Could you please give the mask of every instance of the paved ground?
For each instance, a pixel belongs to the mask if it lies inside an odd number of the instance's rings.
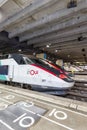
[[[40,93],[13,87],[7,86],[1,84],[0,87],[0,130],[87,130],[87,104],[82,102],[78,102],[73,100],[62,98],[55,96],[47,95]]]

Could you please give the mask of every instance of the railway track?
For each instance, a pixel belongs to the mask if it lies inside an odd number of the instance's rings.
[[[68,98],[81,101],[86,102],[87,102],[87,82],[76,82],[74,86],[68,93],[65,97]]]
[[[75,84],[71,90],[69,91],[67,95],[63,96],[60,96],[66,98],[80,101],[87,102],[87,82],[75,82]],[[18,84],[14,85],[10,84],[8,84],[14,87],[23,88],[23,86]],[[30,89],[27,87],[26,85],[26,89]],[[4,84],[3,81],[2,84]],[[32,89],[32,91],[33,91],[33,90]]]

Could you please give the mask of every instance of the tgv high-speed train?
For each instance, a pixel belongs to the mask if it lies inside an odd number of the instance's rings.
[[[48,62],[48,61],[34,57],[28,57],[24,55],[20,54],[7,54],[9,55],[5,55],[1,56],[0,61],[0,80],[2,80],[6,82],[14,83],[18,83],[22,85],[23,87],[25,86],[30,87],[30,85],[32,89],[39,91],[43,91],[50,94],[54,94],[59,95],[66,94],[69,89],[74,85],[74,81],[64,72],[64,70],[57,66]]]

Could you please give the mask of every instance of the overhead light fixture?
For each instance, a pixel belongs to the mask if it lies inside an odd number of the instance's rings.
[[[55,51],[56,52],[58,52],[57,48]]]
[[[77,0],[69,0],[71,1],[67,4],[67,8],[72,8],[77,7]]]
[[[84,39],[84,37],[83,36],[79,36],[78,39],[78,41],[83,41]]]
[[[85,52],[85,49],[83,47],[82,52]]]
[[[36,54],[34,51],[33,53],[34,57]]]
[[[84,57],[86,57],[86,54],[83,54]]]
[[[51,43],[48,43],[46,46],[48,49],[51,45]]]
[[[20,49],[17,51],[21,52],[23,50]]]
[[[71,55],[68,55],[68,59],[70,56]]]
[[[51,45],[46,45],[47,48],[51,47],[49,46]]]

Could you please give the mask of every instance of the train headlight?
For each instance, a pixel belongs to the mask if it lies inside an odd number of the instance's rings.
[[[63,74],[61,74],[60,73],[59,78],[63,79],[67,78],[67,76]]]

